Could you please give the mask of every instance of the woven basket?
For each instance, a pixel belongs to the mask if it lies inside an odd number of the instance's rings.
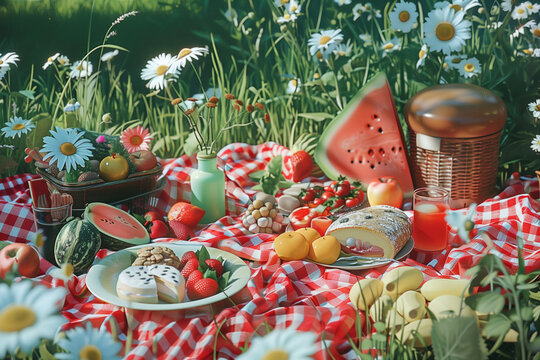
[[[506,120],[506,109],[501,99],[487,90],[470,84],[451,84],[431,87],[422,91],[409,100],[405,108],[405,117],[409,126],[410,160],[415,188],[430,186],[437,186],[447,189],[450,193],[450,207],[455,208],[467,207],[474,202],[479,203],[496,194],[496,181],[500,138],[502,129]]]

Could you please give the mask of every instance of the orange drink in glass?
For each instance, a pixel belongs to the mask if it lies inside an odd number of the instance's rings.
[[[446,212],[449,208],[449,193],[446,189],[438,187],[426,187],[414,190],[413,201],[414,218],[413,227],[413,237],[415,244],[415,249],[423,251],[441,251],[446,248],[448,241],[448,237],[447,224],[445,218]]]

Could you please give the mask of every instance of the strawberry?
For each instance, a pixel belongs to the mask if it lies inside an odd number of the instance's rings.
[[[155,220],[159,220],[163,221],[166,214],[163,211],[159,210],[153,210],[146,212],[146,214],[144,215],[144,219],[151,222]]]
[[[203,278],[195,283],[193,290],[194,290],[193,296],[188,296],[192,299],[200,299],[212,296],[218,293],[219,289],[218,283],[214,279],[208,278]]]
[[[188,260],[181,272],[182,276],[187,279],[192,272],[196,270],[198,270],[199,264],[199,263],[198,259],[191,259],[189,260]]]
[[[190,299],[193,298],[194,294],[195,294],[194,287],[197,282],[202,279],[203,279],[203,274],[198,270],[194,270],[189,276],[187,279],[186,284],[186,288],[187,294]]]
[[[192,228],[185,224],[179,221],[175,220],[169,220],[169,225],[172,230],[174,233],[176,238],[182,240],[188,240],[192,237],[194,236],[192,229]]]
[[[168,218],[169,222],[173,221],[177,221],[186,225],[191,228],[194,228],[201,220],[205,216],[205,211],[198,207],[186,202],[178,202],[172,206],[168,213]]]
[[[299,182],[310,175],[312,171],[314,163],[312,158],[305,150],[300,150],[292,154],[291,159],[292,168],[293,172],[293,182]]]
[[[168,237],[170,234],[170,230],[166,223],[164,221],[160,220],[155,220],[149,223],[151,228],[150,229],[149,234],[151,239],[155,239],[159,238]]]
[[[207,259],[205,262],[207,266],[211,269],[216,271],[217,278],[218,277],[220,277],[222,275],[223,271],[223,266],[221,262],[219,260],[215,259]]]
[[[184,253],[181,259],[180,258],[180,263],[179,268],[181,268],[182,269],[190,259],[198,259],[196,254],[192,251],[187,251],[189,252]]]

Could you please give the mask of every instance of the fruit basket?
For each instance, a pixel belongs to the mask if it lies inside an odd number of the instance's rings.
[[[128,206],[133,205],[139,205],[142,203],[147,203],[151,196],[162,189],[166,184],[166,179],[161,179],[158,184],[158,178],[162,172],[162,168],[160,164],[153,169],[148,171],[138,172],[134,173],[127,178],[122,180],[107,182],[100,180],[96,180],[80,183],[68,183],[57,179],[42,169],[37,168],[37,172],[42,178],[46,180],[50,188],[56,189],[61,193],[70,194],[73,198],[73,213],[76,217],[83,212],[86,204],[93,202],[103,202],[115,205],[129,203]]]

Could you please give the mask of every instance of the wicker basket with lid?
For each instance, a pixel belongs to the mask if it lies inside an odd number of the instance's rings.
[[[470,84],[449,84],[429,87],[414,95],[405,106],[405,118],[409,128],[410,156],[415,187],[422,187],[432,185],[442,187],[450,191],[451,207],[458,208],[469,206],[473,202],[481,202],[494,194],[497,174],[500,136],[506,120],[506,108],[502,100],[489,90]]]

